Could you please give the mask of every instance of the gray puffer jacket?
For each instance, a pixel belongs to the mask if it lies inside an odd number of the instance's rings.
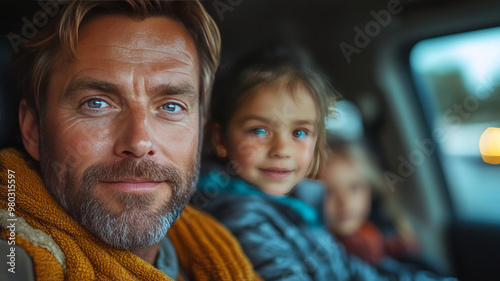
[[[192,203],[211,214],[231,230],[239,241],[244,251],[253,264],[256,271],[266,280],[298,280],[302,281],[313,280],[415,280],[419,281],[436,280],[456,280],[452,278],[440,278],[428,272],[414,272],[392,260],[385,266],[375,268],[356,257],[348,255],[342,246],[322,227],[313,223],[314,219],[303,215],[306,208],[312,208],[298,199],[282,197],[274,197],[261,192],[239,178],[219,179],[213,174],[200,177],[199,189],[193,198]]]

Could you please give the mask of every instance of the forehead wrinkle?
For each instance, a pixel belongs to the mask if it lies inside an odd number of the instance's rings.
[[[148,68],[156,73],[167,74],[175,73],[185,75],[191,76],[190,69],[182,66],[180,66],[173,61],[168,62],[164,61],[166,62],[157,63],[154,65],[147,65]],[[116,63],[118,62],[129,66],[129,72],[133,72],[136,67],[145,67],[143,64],[149,61],[141,60],[137,62],[132,62],[129,60],[105,59],[99,59],[98,62],[92,62],[92,68],[87,68],[84,70],[100,69],[99,66],[102,63],[106,64],[111,63]],[[94,59],[87,59],[88,61],[92,61]],[[184,65],[190,67],[190,64],[186,64]],[[115,75],[120,73],[114,72]],[[83,62],[87,60],[79,60]],[[154,60],[150,62],[155,62]]]
[[[144,51],[148,52],[173,55],[176,57],[180,56],[185,58],[189,60],[192,60],[192,56],[187,52],[186,51],[172,50],[173,48],[169,45],[164,45],[161,47],[166,47],[168,46],[170,48],[162,48],[158,49],[154,48],[145,48],[147,47],[135,48],[125,47],[117,45],[106,45],[109,46],[111,50],[112,49],[117,49],[126,51],[131,53],[140,52],[144,52]]]
[[[97,42],[86,42],[86,48],[94,49],[105,47],[115,47],[119,48],[124,47],[134,49],[155,50],[153,49],[163,50],[167,49],[186,54],[185,50],[196,50],[196,45],[192,37],[182,23],[168,17],[158,16],[149,17],[145,19],[137,21],[127,16],[119,15],[104,15],[93,20],[83,25],[80,35],[80,39],[89,36],[98,38]],[[124,22],[126,28],[122,25],[119,33],[114,32],[108,33],[109,29],[114,27],[117,19]],[[147,22],[150,22],[146,25],[157,29],[160,24],[161,30],[152,31],[150,28],[146,30],[141,27]],[[101,25],[95,24],[100,21]],[[95,32],[97,28],[99,32]]]
[[[106,59],[98,59],[101,61],[117,61],[131,63],[135,63],[156,62],[155,58],[151,58],[151,53],[155,54],[155,57],[162,56],[168,57],[162,63],[168,64],[171,63],[177,63],[183,65],[190,66],[194,65],[194,58],[185,52],[172,51],[148,49],[133,49],[115,46],[109,50],[119,49],[115,52],[122,54],[119,56],[113,55]],[[88,56],[78,59],[82,61],[95,59],[91,56]],[[145,60],[147,58],[150,60]]]
[[[187,69],[179,68],[181,67],[177,67],[175,68],[170,68],[162,70],[157,70],[156,68],[158,74],[177,74],[186,75],[192,78],[191,74]]]
[[[189,34],[187,34],[187,38],[174,37],[169,34],[169,39],[162,38],[159,36],[161,32],[157,33],[153,33],[149,31],[143,31],[137,30],[131,33],[131,36],[128,37],[119,41],[118,44],[122,43],[134,49],[152,49],[148,47],[156,47],[159,49],[164,49],[166,46],[169,49],[173,49],[179,52],[182,52],[182,50],[190,49],[190,47],[194,47],[194,42]],[[113,46],[116,44],[111,44],[108,46]],[[185,27],[181,24],[182,28]]]

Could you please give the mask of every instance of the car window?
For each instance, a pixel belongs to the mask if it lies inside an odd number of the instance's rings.
[[[410,65],[420,101],[426,116],[428,125],[438,149],[444,175],[448,184],[455,211],[459,219],[474,220],[488,220],[500,222],[500,165],[487,164],[482,160],[479,147],[479,141],[482,134],[488,127],[500,127],[500,27],[498,27],[432,38],[418,42],[410,52]]]

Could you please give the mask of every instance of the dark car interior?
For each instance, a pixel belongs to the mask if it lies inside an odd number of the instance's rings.
[[[460,280],[500,280],[500,204],[500,166],[484,163],[479,152],[479,140],[482,132],[488,127],[500,127],[500,1],[430,0],[295,1],[285,0],[207,0],[202,3],[219,26],[222,39],[222,66],[244,53],[271,42],[278,42],[297,45],[306,50],[330,79],[343,98],[352,102],[361,112],[363,130],[372,150],[381,164],[387,181],[392,184],[398,201],[410,215],[410,220],[419,237],[423,257],[441,273],[456,276]],[[9,63],[14,51],[11,34],[18,31],[26,19],[31,20],[40,7],[36,1],[2,1],[0,35],[0,147],[19,146],[17,112],[18,99]]]

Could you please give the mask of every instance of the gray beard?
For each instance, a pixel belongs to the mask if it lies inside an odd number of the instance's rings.
[[[55,159],[51,159],[49,155],[53,155],[45,144],[42,137],[40,140],[40,165],[44,182],[48,190],[57,202],[78,222],[94,235],[107,244],[126,250],[134,250],[150,246],[159,242],[166,236],[167,231],[185,207],[194,191],[197,180],[199,167],[199,157],[188,169],[188,173],[183,177],[180,171],[168,165],[161,165],[151,160],[144,160],[126,159],[119,162],[107,164],[100,164],[89,167],[79,180],[72,172],[73,168],[65,164],[63,173],[56,173],[62,166]],[[157,181],[167,182],[171,189],[171,198],[156,210],[151,206],[155,198],[150,194],[116,194],[115,198],[125,211],[117,213],[106,209],[106,202],[93,196],[92,192],[99,181],[116,181],[125,178],[142,178]]]

